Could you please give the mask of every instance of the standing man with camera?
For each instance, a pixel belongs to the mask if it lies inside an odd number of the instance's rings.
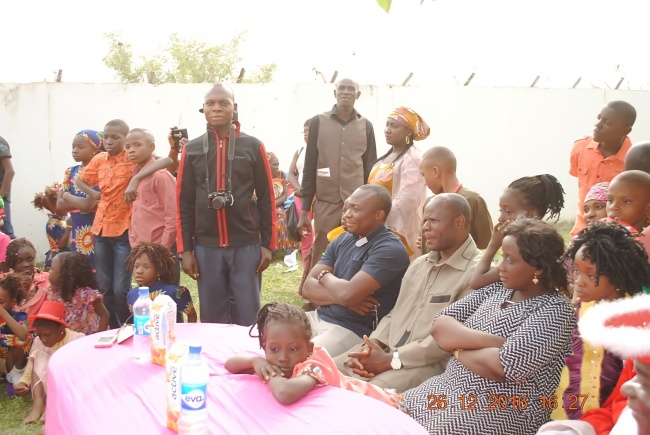
[[[261,275],[271,262],[271,252],[275,247],[276,231],[272,179],[264,145],[257,139],[240,132],[240,124],[232,119],[237,109],[232,88],[219,82],[206,94],[202,110],[207,122],[207,133],[192,140],[183,148],[177,178],[178,213],[177,218],[178,250],[183,270],[198,283],[201,323],[234,323],[246,326],[254,324],[260,305]]]

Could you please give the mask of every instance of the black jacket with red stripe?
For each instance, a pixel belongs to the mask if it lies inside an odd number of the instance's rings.
[[[206,156],[203,149],[203,135],[187,143],[182,152],[177,178],[177,216],[178,252],[193,250],[195,245],[207,247],[233,247],[260,243],[264,248],[275,249],[276,232],[275,217],[275,203],[271,172],[264,145],[256,138],[240,132],[238,123],[235,154],[232,171],[232,189],[234,204],[217,211],[208,207],[208,194],[226,188],[228,137],[220,138],[212,127],[207,127],[209,142],[208,157],[209,179],[209,193],[206,184]]]

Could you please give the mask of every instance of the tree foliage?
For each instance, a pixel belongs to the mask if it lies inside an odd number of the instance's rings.
[[[240,72],[235,67],[241,60],[238,54],[243,35],[238,35],[226,44],[212,46],[198,40],[181,38],[175,33],[171,35],[169,40],[160,53],[146,57],[142,56],[138,60],[134,60],[131,43],[122,41],[119,34],[109,33],[105,35],[109,43],[108,53],[103,59],[106,66],[114,71],[118,79],[124,83],[139,83],[145,76],[150,83],[213,83],[223,81],[234,81]],[[271,81],[276,68],[276,64],[267,64],[245,77],[243,81],[249,83],[266,83]]]

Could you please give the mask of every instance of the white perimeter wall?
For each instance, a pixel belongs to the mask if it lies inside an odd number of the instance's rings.
[[[388,87],[364,86],[356,108],[374,123],[379,155],[388,149],[383,136],[384,119],[394,106],[405,105],[417,110],[431,126],[432,132],[428,139],[417,144],[421,152],[437,144],[450,147],[458,157],[460,181],[467,187],[477,191],[485,198],[492,214],[496,216],[500,192],[511,181],[521,176],[550,173],[558,177],[566,190],[566,209],[562,216],[563,220],[571,220],[576,209],[577,195],[576,179],[568,175],[569,155],[574,140],[591,133],[596,115],[605,102],[620,99],[635,105],[639,115],[631,137],[634,142],[650,139],[650,91],[619,91],[511,88],[433,87]],[[27,237],[35,243],[41,257],[48,248],[45,235],[46,215],[35,210],[30,203],[34,194],[53,181],[61,181],[65,169],[74,163],[70,155],[72,137],[77,131],[88,128],[101,129],[108,120],[121,117],[131,126],[151,129],[158,142],[159,154],[166,155],[168,151],[166,137],[169,127],[175,125],[188,128],[191,138],[202,134],[205,124],[204,116],[198,112],[209,85],[149,85],[37,83],[33,84],[0,84],[0,134],[10,143],[16,175],[12,189],[12,216],[16,234]],[[304,120],[334,105],[333,85],[317,84],[295,85],[234,85],[243,130],[261,139],[269,150],[278,154],[282,168],[287,169],[294,151],[302,144],[302,127]]]

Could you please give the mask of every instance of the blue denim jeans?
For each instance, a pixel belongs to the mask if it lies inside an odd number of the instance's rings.
[[[255,273],[261,258],[260,244],[250,245],[223,248],[196,246],[194,251],[199,268],[198,285],[200,314],[200,322],[208,323],[238,324],[244,326],[249,326],[255,323],[257,315],[260,309],[260,293],[262,276]]]
[[[131,250],[127,230],[122,235],[115,237],[105,237],[100,234],[94,238],[96,270],[96,275],[100,290],[104,296],[104,302],[110,314],[110,328],[116,328],[126,321],[130,315],[126,297],[130,289],[131,275],[127,268],[127,258]]]
[[[9,236],[12,240],[16,238],[13,227],[11,221],[11,210],[10,201],[4,198],[4,208],[5,212],[4,225],[0,229],[4,233]]]

